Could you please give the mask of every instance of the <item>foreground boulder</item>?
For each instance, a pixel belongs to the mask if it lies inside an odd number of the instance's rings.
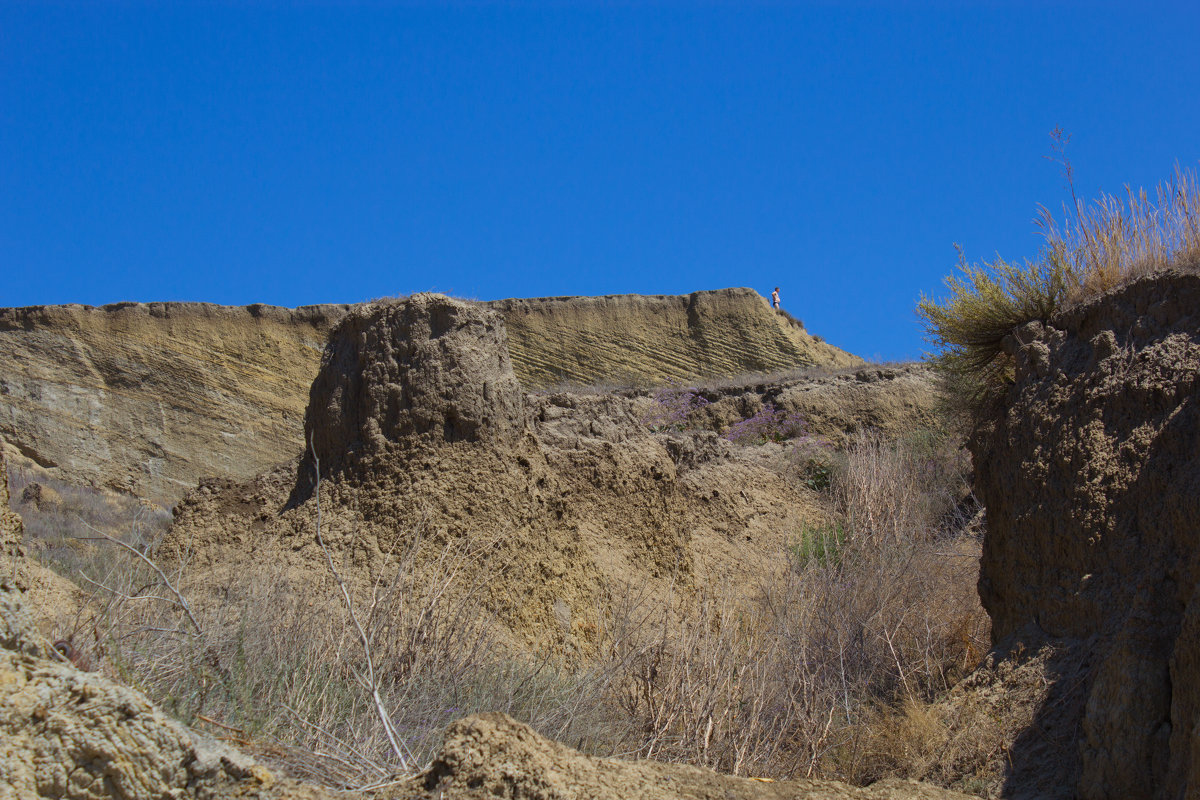
[[[1200,796],[1200,511],[1200,276],[1171,273],[1138,281],[1043,324],[1034,322],[1016,331],[1006,344],[1016,361],[1016,379],[1001,413],[977,431],[971,443],[980,497],[987,507],[988,529],[981,566],[980,593],[1001,650],[1020,660],[1048,647],[1055,653],[1031,725],[1005,755],[1010,768],[1005,794],[1047,796],[1091,798],[1178,798]]]
[[[648,761],[631,762],[590,757],[547,739],[503,714],[482,714],[456,722],[447,730],[444,747],[427,772],[411,783],[405,796],[430,800],[471,800],[500,797],[512,800],[824,800],[958,800],[969,796],[912,781],[884,781],[863,789],[832,781],[803,780],[774,782],[719,774],[703,768]]]

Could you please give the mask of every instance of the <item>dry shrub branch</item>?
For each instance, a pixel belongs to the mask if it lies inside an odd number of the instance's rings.
[[[923,439],[895,442],[864,434],[852,444],[834,484],[843,520],[828,530],[804,532],[791,553],[791,568],[763,578],[751,596],[710,587],[687,599],[683,615],[666,606],[650,612],[636,602],[616,614],[620,660],[628,664],[616,682],[618,703],[632,726],[632,751],[641,757],[697,764],[732,773],[774,777],[819,776],[866,782],[894,772],[895,765],[876,746],[884,728],[898,729],[912,704],[930,703],[972,668],[986,649],[989,627],[974,590],[979,543],[966,531],[964,460],[955,445]]]

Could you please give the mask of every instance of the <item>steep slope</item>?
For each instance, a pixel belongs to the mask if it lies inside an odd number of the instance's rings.
[[[991,617],[1000,658],[1013,668],[994,670],[1011,702],[1023,694],[1033,699],[1030,726],[1007,747],[1007,794],[1015,796],[1103,798],[1182,798],[1200,793],[1200,527],[1200,276],[1168,273],[1136,282],[1042,324],[1033,322],[1015,331],[1005,344],[1017,362],[1017,374],[1002,411],[977,430],[971,442],[977,473],[977,490],[987,509],[988,527],[981,565],[980,596]]]
[[[766,300],[749,288],[737,288],[675,296],[626,295],[502,300],[486,304],[505,318],[515,370],[524,386],[536,389],[557,384],[628,383],[656,384],[697,378],[769,372],[816,365],[838,367],[861,365],[862,360],[810,336],[797,321],[770,308]]]
[[[28,459],[63,481],[122,489],[169,505],[201,475],[216,474],[246,477],[295,453],[307,393],[330,326],[348,311],[345,306],[320,306],[290,310],[261,306],[235,308],[189,303],[118,304],[101,308],[66,306],[0,310],[0,433]]]
[[[594,645],[605,603],[631,585],[664,596],[668,588],[737,580],[751,586],[755,575],[782,564],[783,546],[807,520],[822,513],[804,488],[787,479],[788,461],[781,448],[738,447],[706,431],[652,433],[639,419],[650,398],[568,393],[529,396],[520,392],[507,354],[503,321],[485,308],[434,295],[418,295],[400,304],[363,307],[336,330],[312,391],[306,424],[317,454],[244,483],[208,481],[184,500],[163,548],[212,575],[244,563],[272,564],[307,583],[328,577],[316,538],[316,460],[321,464],[321,531],[345,568],[362,580],[386,577],[416,541],[430,550],[421,557],[435,562],[446,543],[486,543],[486,553],[463,567],[481,583],[487,607],[518,643],[569,653],[586,651]]]
[[[195,303],[125,303],[102,307],[64,306],[0,309],[0,433],[23,455],[27,466],[44,468],[55,479],[125,490],[170,506],[203,475],[245,479],[299,452],[302,445],[301,420],[329,330],[349,312],[351,306],[333,305],[285,309],[266,306],[226,307]],[[855,357],[815,340],[749,289],[733,289],[674,297],[631,296],[500,301],[484,305],[500,312],[508,322],[515,375],[526,389],[563,382],[623,381],[655,383],[701,376],[726,376],[814,364],[838,366],[859,362]]]

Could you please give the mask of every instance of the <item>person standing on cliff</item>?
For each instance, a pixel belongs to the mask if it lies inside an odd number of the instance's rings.
[[[775,287],[771,295],[771,299],[772,305],[775,310],[780,310],[780,300],[779,287]]]

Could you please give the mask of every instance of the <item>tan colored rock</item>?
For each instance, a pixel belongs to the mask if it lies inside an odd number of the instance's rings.
[[[488,312],[457,301],[425,296],[348,318],[324,367],[314,386],[312,423],[322,464],[321,532],[338,559],[359,580],[388,574],[418,536],[427,548],[439,542],[489,543],[487,559],[463,564],[463,583],[479,582],[486,607],[515,642],[551,652],[585,654],[595,647],[606,604],[632,586],[663,597],[682,584],[753,586],[764,572],[785,566],[785,547],[799,528],[825,515],[814,495],[789,477],[786,453],[779,448],[736,447],[710,431],[652,432],[640,419],[646,398],[565,392],[523,396],[517,394],[504,357],[502,324]],[[304,581],[328,580],[327,567],[315,538],[317,517],[311,463],[265,472],[252,482],[206,481],[180,504],[162,552],[215,575],[244,563],[270,563]],[[443,337],[412,334],[433,329],[436,319]],[[393,334],[404,326],[405,349],[397,345]]]
[[[8,474],[5,453],[4,441],[0,438],[0,557],[8,559],[16,555],[20,548],[23,538],[23,527],[21,519],[11,508],[10,503]]]
[[[247,477],[298,452],[303,411],[329,327],[347,313],[347,306],[319,306],[290,310],[258,305],[238,309],[197,303],[125,303],[102,307],[54,306],[0,310],[0,434],[50,476],[73,484],[113,487],[170,505],[202,475],[215,474]]]
[[[771,309],[766,299],[747,287],[672,296],[625,295],[501,300],[486,304],[505,318],[515,371],[526,388],[541,388],[562,384],[657,384],[711,377],[729,377],[751,373],[767,373],[807,366],[847,367],[862,364],[861,359],[813,337],[791,316]]]
[[[419,294],[402,302],[366,306],[347,317],[334,332],[311,390],[305,425],[305,438],[313,444],[325,470],[338,471],[346,458],[380,455],[391,445],[417,439],[439,443],[472,442],[511,446],[524,432],[524,396],[512,369],[503,319],[485,308],[434,294]]]
[[[1018,794],[1038,776],[1055,772],[1068,778],[1056,796],[1088,798],[1190,797],[1200,795],[1200,569],[1200,305],[1200,276],[1168,273],[1135,282],[1052,320],[1047,326],[1034,322],[1014,332],[1005,345],[1016,358],[1017,374],[1002,412],[978,429],[971,443],[979,494],[987,508],[988,529],[981,564],[980,595],[993,620],[994,638],[1008,650],[1052,646],[1080,666],[1073,677],[1052,674],[1049,698],[1034,714],[1043,735],[1013,742],[1007,790]],[[1047,738],[1067,744],[1052,751],[1043,745]]]
[[[840,782],[811,780],[763,781],[715,773],[698,767],[647,761],[630,762],[590,757],[542,737],[528,727],[502,714],[482,714],[456,722],[447,729],[444,747],[427,772],[404,789],[402,796],[425,800],[483,800],[499,796],[515,800],[764,800],[960,800],[969,796],[916,782],[888,780],[868,787],[852,787]]]
[[[122,303],[98,308],[77,305],[0,309],[0,431],[29,464],[43,468],[48,476],[69,483],[110,487],[170,506],[204,475],[243,479],[300,454],[304,444],[302,420],[330,329],[353,307],[332,305],[285,309],[267,306],[227,307],[196,303]],[[499,301],[481,305],[505,317],[514,372],[526,389],[568,382],[656,383],[702,376],[727,376],[816,365],[852,365],[861,360],[815,339],[749,289],[734,289],[672,297],[629,296]]]

